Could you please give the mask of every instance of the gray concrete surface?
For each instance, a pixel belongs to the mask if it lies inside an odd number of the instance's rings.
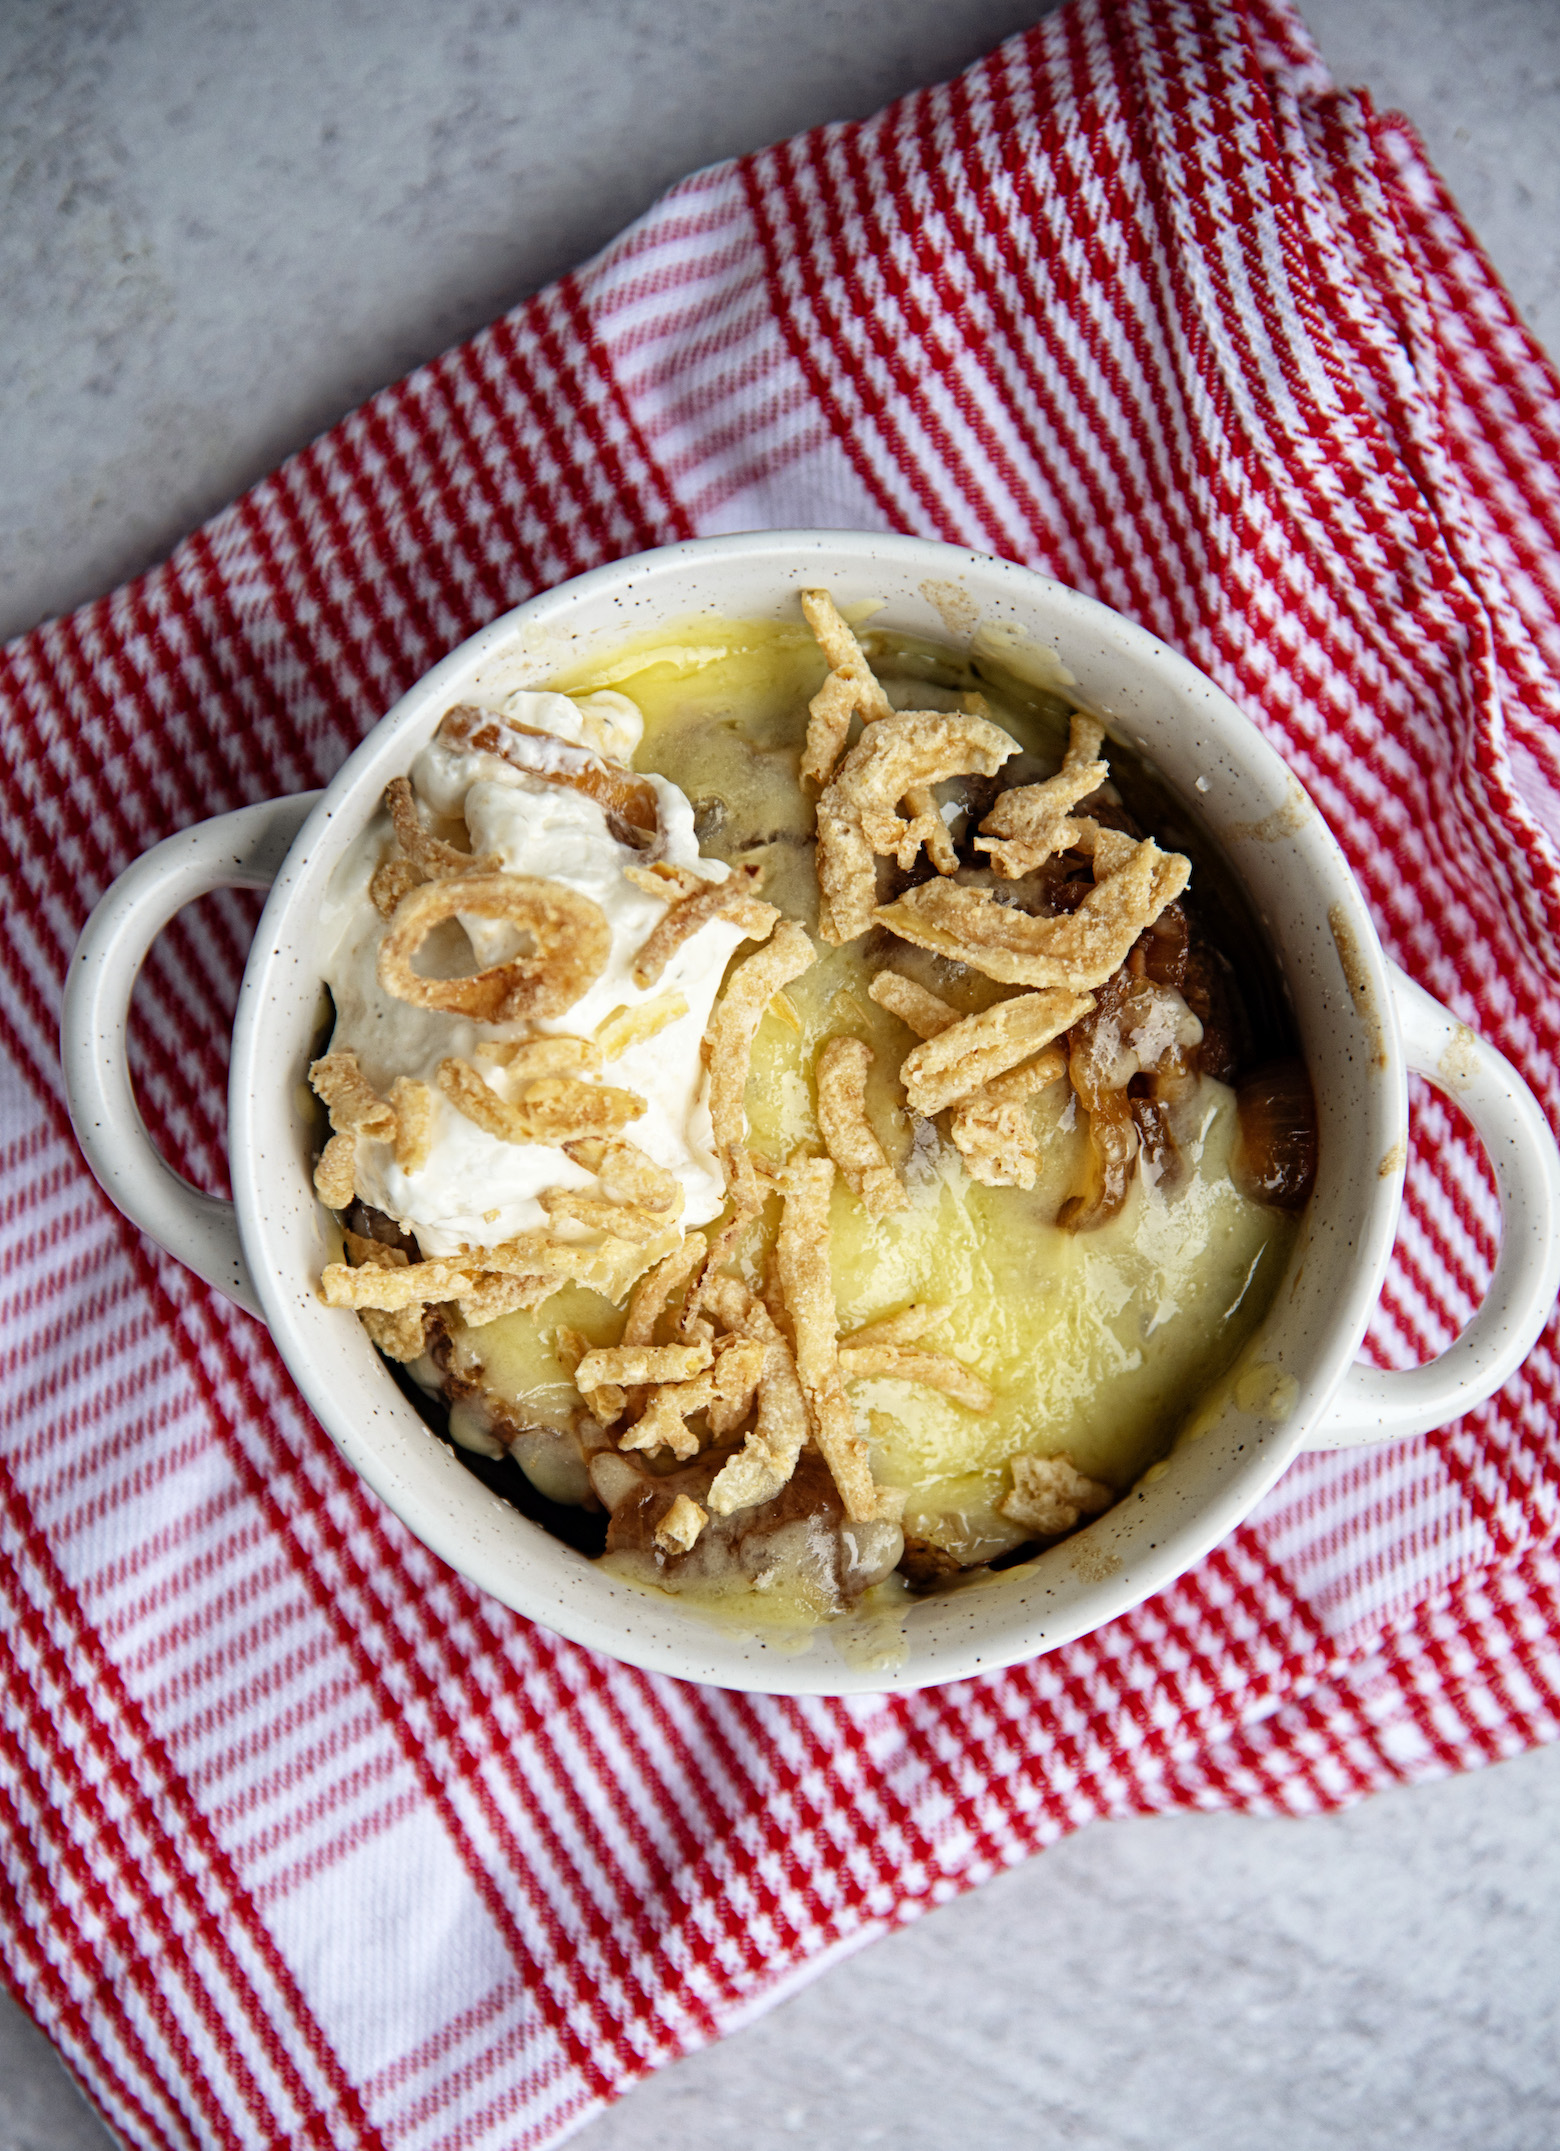
[[[602,242],[684,170],[946,74],[1040,11],[1017,0],[613,0],[343,0],[325,10],[306,0],[15,0],[0,12],[0,282],[0,633],[15,633],[130,574],[368,392],[470,330]],[[1560,2139],[1558,1752],[1302,1824],[1190,1816],[1098,1828],[835,1970],[756,2026],[643,2086],[581,2137],[589,2151],[868,2144],[1202,2151],[1412,2144],[1424,2151],[1538,2151]],[[1560,346],[1560,0],[1314,0],[1308,14],[1337,73],[1409,112],[1540,335]],[[106,2139],[38,2034],[0,2003],[0,2151],[100,2151]]]
[[[212,0],[66,0],[0,8],[0,108],[6,112],[0,284],[8,296],[0,386],[0,639],[87,599],[161,557],[180,536],[373,391],[480,326],[602,245],[686,171],[836,116],[865,115],[907,87],[952,73],[1044,10],[1024,0],[769,0],[759,8],[728,0],[456,0],[212,5]]]

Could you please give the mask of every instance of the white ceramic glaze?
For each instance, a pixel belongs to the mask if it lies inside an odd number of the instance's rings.
[[[316,801],[276,801],[191,829],[146,856],[109,891],[81,939],[67,993],[62,1050],[73,1117],[87,1159],[120,1208],[174,1254],[265,1321],[320,1422],[371,1486],[434,1551],[513,1608],[580,1642],[649,1669],[735,1688],[807,1694],[918,1687],[1009,1664],[1089,1631],[1165,1584],[1233,1528],[1299,1451],[1426,1431],[1484,1399],[1523,1361],[1560,1289],[1560,1164],[1548,1126],[1516,1072],[1387,963],[1342,853],[1301,789],[1236,706],[1188,662],[1096,603],[1016,565],[924,541],[845,532],[759,533],[686,543],[606,567],[532,600],[455,650],[388,713]],[[313,1283],[340,1241],[311,1187],[308,1131],[297,1102],[322,1012],[314,929],[328,878],[390,777],[403,772],[452,703],[537,685],[640,632],[694,616],[797,618],[796,591],[818,583],[844,604],[878,603],[874,624],[961,643],[979,620],[1054,648],[1114,734],[1147,754],[1237,870],[1281,966],[1319,1101],[1318,1185],[1272,1308],[1233,1377],[1196,1414],[1197,1431],[1102,1518],[1025,1567],[979,1585],[918,1600],[891,1629],[836,1622],[798,1654],[793,1639],[741,1633],[612,1578],[486,1491],[405,1401],[354,1318],[319,1302]],[[185,901],[216,885],[261,885],[275,873],[237,1005],[229,1090],[233,1209],[189,1190],[150,1149],[124,1064],[124,1026],[135,969],[158,930]],[[1393,1248],[1406,1153],[1408,1068],[1455,1093],[1493,1158],[1505,1220],[1501,1256],[1486,1306],[1450,1352],[1418,1373],[1382,1375],[1353,1364]]]

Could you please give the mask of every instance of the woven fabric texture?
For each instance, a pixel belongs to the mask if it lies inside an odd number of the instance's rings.
[[[1560,1458],[1553,1328],[1499,1398],[1427,1440],[1297,1464],[1250,1522],[1178,1584],[1100,1633],[1009,1673],[898,1699],[792,1702],[704,1691],[625,1670],[526,1624],[443,1568],[356,1482],[302,1405],[262,1331],[137,1237],[85,1174],[62,1107],[56,1024],[69,949],[96,895],[144,847],[206,814],[322,782],[401,691],[462,637],[533,592],[601,561],[686,535],[783,524],[916,531],[1030,562],[1140,621],[1206,669],[1264,729],[1343,841],[1394,958],[1511,1058],[1559,1116],[1556,835],[1560,835],[1560,388],[1403,122],[1335,88],[1283,0],[1073,0],[954,83],[687,180],[595,263],[365,406],[133,584],[3,654],[0,1150],[0,1603],[0,1934],[7,1979],[136,2151],[241,2146],[515,2147],[547,2144],[648,2069],[729,2027],[817,1965],[1097,1817],[1184,1806],[1301,1812],[1510,1753],[1560,1730]],[[253,907],[214,898],[163,937],[139,988],[136,1075],[155,1137],[192,1178],[222,1189],[226,1031]],[[1453,1106],[1419,1095],[1403,1229],[1371,1349],[1410,1364],[1451,1338],[1488,1278],[1499,1223],[1481,1153]]]

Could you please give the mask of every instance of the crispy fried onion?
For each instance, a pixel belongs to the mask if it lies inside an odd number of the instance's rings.
[[[1003,903],[988,890],[936,881],[913,888],[891,905],[876,908],[871,915],[900,938],[966,964],[1003,983],[1091,992],[1119,968],[1135,940],[1184,889],[1192,871],[1184,855],[1162,853],[1151,839],[1139,841],[1103,829],[1092,836],[1096,883],[1075,913],[1039,917]]]
[[[588,1139],[569,1141],[563,1146],[571,1160],[597,1176],[599,1193],[560,1188],[543,1191],[538,1199],[551,1223],[569,1222],[643,1245],[660,1237],[680,1216],[685,1198],[681,1182],[631,1142]]]
[[[733,1259],[755,1224],[757,1211],[737,1207],[710,1237],[706,1252],[688,1284],[677,1326],[678,1337],[689,1338],[714,1334],[703,1310],[711,1288],[720,1278],[724,1265]]]
[[[712,1512],[723,1517],[774,1498],[790,1480],[808,1433],[807,1406],[790,1346],[761,1299],[735,1278],[719,1277],[709,1287],[709,1305],[732,1336],[760,1348],[762,1356],[756,1387],[757,1417],[739,1452],[721,1467],[705,1497]]]
[[[931,785],[964,774],[994,775],[1017,749],[1017,743],[989,720],[967,713],[908,712],[884,718],[871,725],[846,756],[820,798],[817,815],[820,930],[824,939],[838,945],[854,940],[872,924],[876,900],[875,854],[893,854],[907,871],[924,842],[940,872],[951,872],[958,863],[941,816],[930,796]],[[899,803],[913,793],[919,795],[908,822],[898,812]]]
[[[950,1312],[949,1304],[937,1302],[915,1302],[895,1314],[880,1318],[841,1338],[839,1344],[840,1350],[906,1345],[919,1341],[929,1329],[935,1328]]]
[[[370,1307],[359,1309],[359,1318],[372,1343],[388,1357],[404,1363],[420,1358],[425,1348],[425,1319],[423,1306],[411,1303],[401,1309],[388,1311]],[[349,1264],[355,1268],[398,1270],[410,1266],[406,1252],[348,1230],[343,1236]]]
[[[343,1132],[331,1135],[324,1147],[314,1169],[314,1185],[319,1199],[331,1210],[343,1210],[353,1201],[356,1191],[356,1136]]]
[[[556,1276],[527,1274],[509,1275],[484,1273],[478,1276],[469,1291],[460,1295],[457,1302],[460,1319],[467,1327],[476,1328],[517,1311],[535,1309],[558,1290],[560,1281]]]
[[[432,837],[423,826],[418,805],[409,779],[403,775],[391,779],[382,798],[391,818],[400,850],[426,881],[492,869],[497,861],[476,857]]]
[[[533,1273],[550,1275],[556,1283],[577,1282],[605,1276],[626,1258],[643,1260],[636,1244],[610,1236],[595,1245],[578,1242],[561,1242],[543,1232],[530,1232],[495,1246],[478,1249],[469,1259],[484,1271],[514,1276]]]
[[[388,784],[382,798],[393,823],[395,842],[378,867],[370,883],[369,896],[382,916],[390,919],[403,897],[413,888],[429,882],[497,871],[503,863],[498,855],[473,855],[436,839],[424,828],[412,786],[406,776],[397,776]]]
[[[689,1005],[683,993],[672,991],[659,996],[653,1001],[632,1007],[625,1005],[617,1008],[594,1029],[593,1038],[603,1060],[614,1060],[632,1048],[644,1043],[689,1013]]]
[[[1080,1474],[1067,1456],[1041,1457],[1026,1455],[1012,1459],[1013,1489],[999,1505],[1002,1513],[1039,1537],[1058,1537],[1074,1529],[1082,1517],[1103,1514],[1117,1499],[1111,1487]]]
[[[380,1266],[377,1262],[359,1267],[338,1263],[325,1265],[320,1282],[320,1296],[327,1305],[374,1309],[390,1312],[451,1300],[472,1289],[486,1258],[442,1258]]]
[[[708,1513],[686,1493],[678,1493],[653,1530],[653,1544],[663,1554],[680,1555],[690,1551],[708,1521]]]
[[[589,1410],[603,1426],[610,1426],[624,1411],[626,1400],[624,1390],[609,1383],[600,1383],[588,1389],[579,1384],[578,1368],[594,1348],[587,1335],[571,1326],[559,1324],[554,1333],[553,1350],[558,1363],[576,1383]]]
[[[326,1107],[332,1129],[341,1132],[362,1132],[375,1138],[392,1139],[395,1131],[395,1116],[390,1104],[381,1098],[362,1074],[356,1051],[329,1052],[311,1065],[309,1075],[310,1086]]]
[[[660,1237],[677,1218],[681,1207],[680,1201],[665,1211],[657,1211],[641,1205],[617,1204],[607,1198],[574,1189],[545,1189],[537,1199],[552,1224],[575,1224],[590,1230],[605,1232],[644,1246]]]
[[[825,590],[803,590],[800,603],[809,626],[830,667],[823,686],[809,703],[809,722],[800,773],[803,782],[820,788],[827,782],[846,744],[852,719],[859,712],[866,723],[891,716],[891,705],[871,670],[855,636]]]
[[[1187,1055],[1201,1040],[1202,1026],[1176,990],[1123,970],[1105,984],[1090,1015],[1074,1027],[1068,1041],[1068,1070],[1076,1097],[1088,1116],[1089,1169],[1087,1186],[1064,1202],[1057,1221],[1073,1231],[1094,1229],[1117,1214],[1124,1203],[1140,1148],[1151,1180],[1172,1179],[1181,1164],[1170,1125],[1169,1108],[1189,1075]],[[1147,1095],[1138,1098],[1128,1089],[1140,1075],[1148,1078]]]
[[[852,717],[859,711],[864,727],[894,715],[893,707],[867,663],[858,643],[826,591],[806,591],[800,596],[805,616],[831,667],[824,686],[809,704],[809,727],[799,774],[804,784],[819,788],[831,777],[848,737]],[[942,821],[929,782],[912,784],[903,796],[912,819],[923,826],[927,851],[939,873],[952,873],[958,861],[948,828]],[[966,705],[973,713],[986,714],[986,705],[976,696]]]
[[[945,1303],[921,1302],[877,1320],[838,1340],[840,1367],[845,1380],[882,1376],[916,1382],[936,1388],[977,1411],[990,1411],[995,1400],[987,1384],[948,1353],[909,1350],[951,1312]]]
[[[748,938],[765,941],[781,917],[778,909],[756,898],[762,871],[755,865],[735,867],[727,878],[716,882],[687,874],[696,886],[689,888],[655,871],[629,866],[624,873],[639,887],[666,899],[669,906],[638,951],[630,975],[635,987],[644,991],[657,982],[676,951],[713,919],[725,918],[740,926]]]
[[[722,1382],[718,1395],[709,1408],[708,1418],[712,1438],[723,1441],[738,1429],[752,1413],[765,1364],[765,1348],[759,1340],[727,1337],[717,1347]]]
[[[450,709],[440,724],[439,735],[461,751],[495,755],[534,778],[583,793],[601,805],[618,840],[645,846],[656,838],[659,826],[657,793],[650,781],[622,764],[604,758],[589,748],[466,704]]]
[[[587,1139],[611,1139],[647,1109],[638,1093],[612,1086],[583,1081],[572,1075],[522,1076],[522,1095],[515,1101],[501,1097],[470,1062],[449,1057],[440,1063],[435,1075],[436,1087],[463,1115],[502,1142],[562,1145]]]
[[[643,1345],[653,1342],[656,1325],[678,1291],[684,1286],[705,1257],[708,1244],[704,1233],[693,1232],[638,1281],[631,1298],[622,1339],[624,1346]]]
[[[475,1046],[475,1058],[488,1065],[509,1068],[514,1079],[526,1083],[548,1077],[591,1076],[600,1072],[603,1056],[597,1041],[562,1032],[518,1041],[484,1041]]]
[[[1051,1046],[1035,1058],[987,1082],[951,1107],[948,1132],[971,1178],[983,1185],[1034,1188],[1040,1163],[1039,1145],[1028,1110],[1028,1099],[1067,1073],[1067,1057],[1059,1047]]]
[[[658,1344],[595,1348],[585,1354],[576,1367],[574,1377],[582,1392],[607,1384],[622,1387],[685,1382],[712,1366],[713,1354],[708,1345]]]
[[[401,898],[379,950],[377,970],[380,987],[401,1000],[491,1023],[556,1018],[566,1012],[604,970],[610,951],[611,931],[604,913],[592,900],[556,881],[506,873],[475,873],[419,885]],[[530,936],[532,950],[463,978],[439,979],[423,977],[413,969],[413,959],[434,927],[461,914],[510,924]]]
[[[770,999],[814,962],[814,947],[804,927],[790,919],[782,923],[768,943],[734,967],[713,1013],[704,1041],[709,1076],[708,1101],[717,1152],[724,1167],[728,1196],[739,1213],[749,1213],[759,1208],[760,1195],[754,1163],[746,1148],[744,1098],[754,1037]]]
[[[381,916],[389,921],[403,897],[427,878],[407,856],[397,848],[390,851],[377,868],[369,884],[369,896]],[[495,861],[483,863],[496,865],[501,862]]]
[[[663,1446],[682,1462],[699,1453],[700,1439],[687,1421],[701,1411],[714,1416],[722,1405],[728,1408],[725,1423],[729,1431],[731,1413],[745,1414],[751,1405],[762,1361],[752,1344],[728,1338],[712,1349],[709,1345],[650,1348],[664,1352],[703,1353],[706,1369],[690,1378],[664,1381],[653,1389],[642,1416],[618,1440],[624,1451],[648,1452]],[[582,1374],[591,1362],[582,1363]]]
[[[865,1111],[866,1080],[874,1059],[871,1048],[858,1037],[835,1036],[826,1043],[816,1065],[818,1124],[828,1153],[868,1214],[874,1218],[908,1207],[907,1193],[891,1168]]]
[[[596,1175],[606,1199],[619,1204],[631,1204],[665,1212],[680,1208],[683,1190],[677,1177],[629,1141],[585,1139],[569,1142],[565,1147],[570,1160]]]
[[[1035,1057],[969,1091],[951,1107],[948,1132],[971,1177],[983,1185],[1032,1188],[1039,1172],[1039,1146],[1027,1108],[1029,1098],[1066,1073],[1066,1056],[1059,1048],[1048,1047]],[[956,1011],[927,989],[891,970],[878,973],[868,989],[872,997],[895,1014],[924,1041],[938,1036],[960,1021]]]
[[[1048,858],[1070,847],[1084,832],[1083,825],[1070,819],[1071,810],[1103,784],[1109,775],[1107,762],[1096,758],[1104,729],[1094,718],[1077,711],[1072,716],[1069,745],[1060,771],[1044,782],[1003,792],[980,826],[983,834],[975,839],[975,849],[987,852],[996,875],[1005,879],[1019,879]]]
[[[603,1283],[624,1260],[643,1260],[639,1247],[622,1237],[608,1237],[595,1244],[561,1242],[533,1232],[502,1244],[451,1257],[437,1257],[390,1267],[355,1267],[342,1263],[326,1265],[320,1281],[320,1296],[327,1305],[388,1311],[459,1301],[462,1320],[474,1327],[507,1312],[538,1305],[568,1282]]]
[[[393,1141],[397,1166],[412,1173],[426,1164],[432,1137],[433,1094],[427,1085],[412,1078],[398,1077],[389,1102],[379,1097],[362,1073],[355,1050],[327,1053],[310,1066],[309,1083],[326,1107],[333,1133],[322,1153],[314,1174],[317,1193],[330,1209],[344,1209],[354,1198],[357,1136]]]
[[[839,1363],[842,1376],[847,1381],[878,1377],[909,1381],[938,1390],[973,1411],[990,1412],[995,1399],[987,1383],[948,1354],[913,1351],[890,1345],[849,1346],[842,1343],[839,1348]]]
[[[589,1408],[603,1425],[612,1425],[632,1408],[641,1418],[620,1440],[625,1450],[669,1446],[677,1456],[692,1456],[700,1445],[686,1422],[700,1411],[705,1412],[712,1439],[723,1440],[750,1416],[764,1375],[765,1348],[752,1332],[735,1331],[716,1342],[710,1324],[701,1324],[705,1335],[663,1345],[655,1343],[655,1329],[678,1289],[698,1270],[709,1249],[703,1234],[692,1234],[638,1283],[631,1301],[620,1346],[580,1355],[573,1375]],[[716,1293],[746,1291],[729,1278],[714,1278],[710,1288]]]
[[[797,1152],[790,1159],[782,1176],[783,1211],[775,1248],[777,1273],[795,1343],[796,1368],[806,1402],[812,1437],[831,1472],[848,1518],[862,1522],[878,1514],[877,1492],[870,1473],[865,1442],[856,1430],[853,1412],[844,1392],[837,1349],[837,1315],[829,1257],[829,1210],[834,1171],[833,1161]]]
[[[559,1324],[554,1333],[554,1356],[572,1379],[585,1355],[594,1348],[585,1333],[569,1325]]]
[[[913,1049],[900,1068],[912,1111],[928,1118],[1033,1057],[1093,1007],[1092,997],[1056,990],[1017,995],[948,1026]]]
[[[898,1017],[921,1039],[930,1039],[959,1020],[958,1012],[938,996],[914,981],[889,968],[875,973],[868,987],[869,997]]]
[[[397,1078],[392,1088],[390,1103],[395,1120],[394,1149],[396,1166],[408,1174],[420,1171],[427,1163],[432,1149],[435,1094],[430,1086],[421,1080],[403,1076]]]

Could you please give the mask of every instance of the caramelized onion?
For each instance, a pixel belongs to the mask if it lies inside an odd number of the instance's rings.
[[[1237,1068],[1250,1052],[1249,1032],[1228,965],[1202,940],[1191,941],[1182,968],[1180,991],[1203,1025],[1204,1036],[1196,1058],[1201,1073],[1223,1082],[1233,1082]]]
[[[1183,1161],[1173,1133],[1167,1103],[1157,1095],[1157,1077],[1140,1075],[1133,1078],[1129,1088],[1130,1108],[1138,1136],[1141,1166],[1151,1183],[1167,1190],[1176,1185],[1183,1175]]]
[[[1246,1198],[1290,1211],[1301,1211],[1310,1196],[1317,1164],[1317,1132],[1314,1099],[1306,1069],[1299,1059],[1286,1059],[1256,1071],[1242,1082],[1237,1093],[1238,1134],[1231,1160],[1231,1178]]]
[[[1144,972],[1154,983],[1182,990],[1186,980],[1191,944],[1190,930],[1186,912],[1178,902],[1168,905],[1137,945],[1143,952]]]
[[[1087,1189],[1068,1197],[1060,1207],[1056,1222],[1066,1230],[1078,1232],[1096,1229],[1119,1213],[1127,1197],[1138,1148],[1138,1133],[1130,1099],[1125,1090],[1097,1092],[1090,1098],[1078,1093],[1088,1117],[1089,1165]]]

